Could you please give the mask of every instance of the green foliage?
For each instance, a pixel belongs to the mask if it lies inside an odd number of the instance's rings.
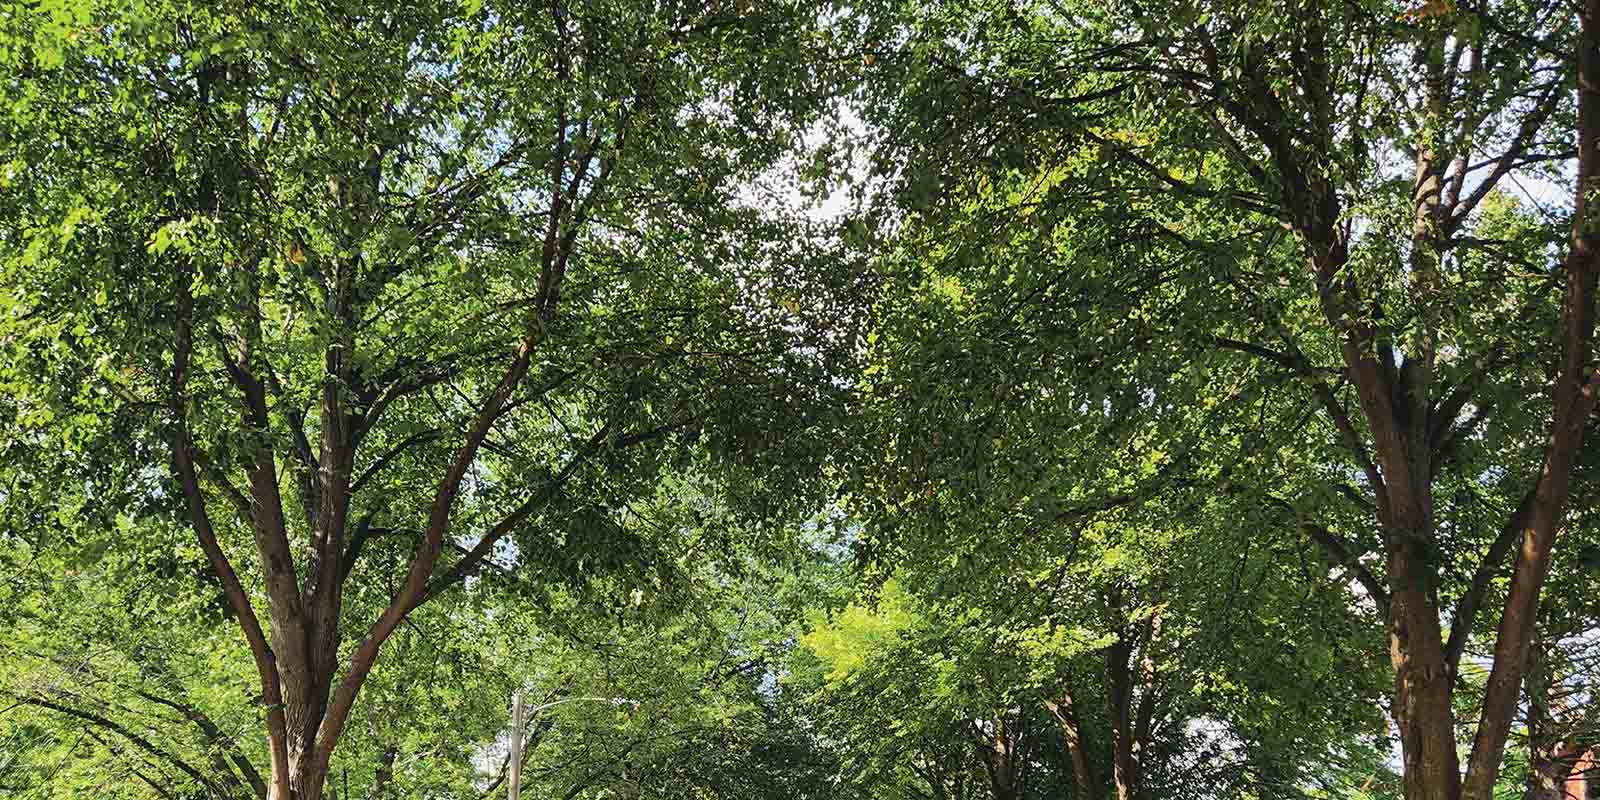
[[[1418,542],[1421,596],[1465,654],[1447,693],[1457,723],[1479,713],[1498,616],[1508,595],[1515,512],[1545,467],[1569,212],[1526,191],[1570,181],[1574,24],[1555,2],[976,2],[642,2],[43,2],[0,7],[0,795],[36,798],[254,797],[272,772],[262,675],[239,639],[239,606],[204,549],[206,521],[279,655],[297,648],[283,618],[326,563],[338,563],[323,702],[388,609],[401,609],[332,754],[327,785],[342,797],[495,797],[504,792],[509,698],[529,700],[524,792],[536,797],[761,798],[1399,798],[1393,751],[1392,561]],[[1594,742],[1596,447],[1579,454],[1570,515],[1552,563],[1501,789]],[[1391,403],[1428,457],[1414,530],[1393,525],[1378,401]],[[1362,394],[1361,365],[1392,377],[1393,393]],[[801,204],[827,197],[852,204],[832,219]]]

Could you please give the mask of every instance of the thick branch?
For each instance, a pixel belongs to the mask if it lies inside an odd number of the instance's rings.
[[[1556,532],[1564,520],[1572,474],[1588,422],[1600,398],[1600,373],[1592,369],[1597,274],[1600,270],[1600,229],[1593,195],[1600,180],[1600,0],[1586,0],[1582,13],[1577,58],[1578,106],[1578,164],[1574,193],[1574,219],[1570,246],[1563,264],[1567,282],[1562,315],[1562,354],[1552,394],[1554,410],[1550,437],[1529,520],[1525,525],[1496,639],[1494,655],[1463,791],[1465,800],[1490,800],[1510,730],[1514,722],[1543,583],[1548,573]]]
[[[230,377],[240,392],[242,408],[241,426],[252,439],[252,458],[246,469],[249,480],[252,528],[262,567],[268,598],[268,611],[279,668],[291,686],[299,684],[299,675],[306,670],[306,640],[304,606],[283,510],[275,456],[270,442],[271,426],[264,385],[249,369],[249,342],[244,343],[241,354],[236,360],[219,341],[219,354]]]
[[[173,366],[169,401],[174,423],[173,470],[186,500],[189,519],[213,572],[219,578],[250,648],[268,707],[267,724],[275,775],[287,775],[286,724],[276,659],[243,586],[217,539],[195,469],[193,440],[188,427],[187,406],[187,381],[192,345],[193,298],[189,289],[192,279],[190,269],[180,269],[176,279],[176,304]]]

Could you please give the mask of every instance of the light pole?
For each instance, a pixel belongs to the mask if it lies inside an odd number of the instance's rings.
[[[519,688],[514,694],[512,729],[511,733],[509,775],[508,800],[520,800],[521,767],[523,744],[523,734],[525,723],[524,694]]]
[[[616,705],[628,705],[637,706],[637,702],[621,698],[612,698],[588,696],[565,698],[541,704],[530,709],[525,709],[524,693],[520,689],[514,692],[511,738],[510,739],[508,800],[520,800],[521,765],[524,745],[523,736],[525,725],[531,717],[549,708],[566,703],[585,701],[607,702]]]

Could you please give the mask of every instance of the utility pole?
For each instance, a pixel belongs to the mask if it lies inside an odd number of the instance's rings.
[[[525,719],[524,695],[521,689],[514,691],[511,738],[510,739],[508,800],[520,800],[521,770]]]
[[[547,709],[560,705],[576,702],[602,702],[620,706],[638,707],[639,702],[619,697],[600,697],[588,696],[564,698],[541,704],[531,709],[525,708],[523,689],[517,689],[514,693],[508,769],[507,796],[508,800],[520,800],[520,785],[524,746],[524,731],[530,715],[536,715]]]

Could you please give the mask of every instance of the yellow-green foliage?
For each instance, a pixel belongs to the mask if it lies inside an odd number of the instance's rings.
[[[822,659],[831,668],[825,678],[831,683],[845,680],[855,671],[861,668],[873,652],[895,644],[901,634],[915,619],[909,608],[909,598],[897,581],[890,579],[884,585],[877,602],[869,607],[852,603],[840,612],[830,615],[814,611],[808,620],[809,632],[801,636],[801,644]]]

